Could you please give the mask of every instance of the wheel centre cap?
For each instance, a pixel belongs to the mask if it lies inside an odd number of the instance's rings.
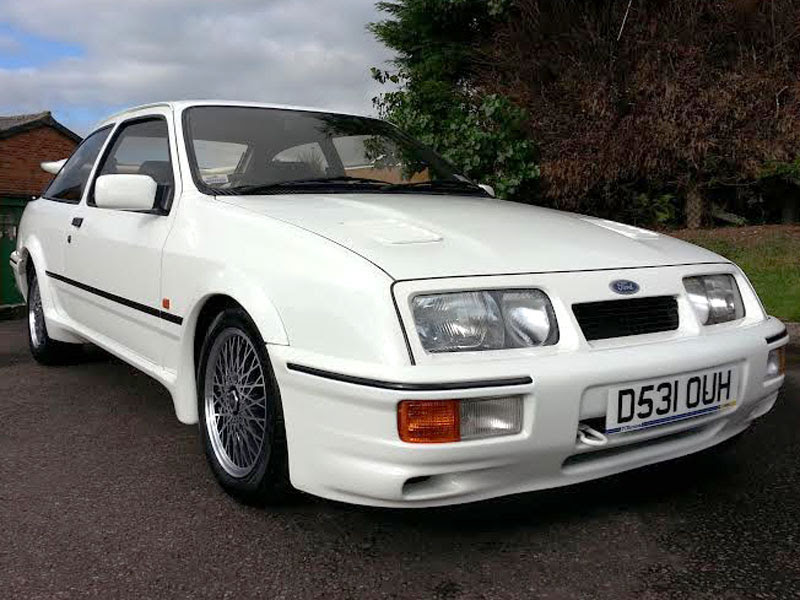
[[[238,415],[240,408],[240,400],[238,392],[235,387],[231,386],[228,391],[229,395],[231,399],[231,408],[234,415]]]

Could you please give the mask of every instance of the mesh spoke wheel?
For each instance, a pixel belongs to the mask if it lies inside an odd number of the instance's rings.
[[[28,323],[29,327],[31,344],[36,348],[40,348],[46,339],[46,331],[41,298],[38,281],[34,278],[29,292],[30,296],[28,312]]]
[[[235,478],[242,478],[250,474],[258,462],[267,439],[267,404],[268,400],[264,369],[257,352],[247,335],[237,328],[227,328],[215,339],[208,355],[204,381],[205,423],[213,451],[219,464],[226,473]]]

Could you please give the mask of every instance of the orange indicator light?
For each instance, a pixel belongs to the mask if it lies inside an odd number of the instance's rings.
[[[407,400],[399,402],[398,409],[398,432],[402,441],[414,443],[436,443],[455,442],[460,440],[460,404],[458,400],[437,400],[433,401],[413,400]]]

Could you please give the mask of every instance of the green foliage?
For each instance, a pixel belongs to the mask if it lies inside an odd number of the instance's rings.
[[[767,162],[759,174],[759,179],[777,178],[792,184],[800,185],[800,156],[790,162],[774,161]]]
[[[627,213],[623,219],[634,224],[666,226],[676,224],[677,218],[679,212],[677,200],[673,194],[665,193],[651,196],[645,193],[635,195],[632,203],[627,209]]]
[[[788,321],[800,321],[800,303],[796,302],[800,294],[800,266],[796,259],[800,252],[800,237],[796,228],[775,227],[777,228],[731,228],[691,232],[685,232],[680,236],[687,241],[700,245],[720,254],[735,262],[745,271],[763,302],[768,313]]]
[[[664,186],[653,185],[647,182],[641,181],[632,183],[623,183],[598,190],[581,198],[580,204],[572,208],[580,212],[644,227],[654,227],[660,229],[681,225],[681,198],[675,195],[674,190]]]
[[[397,52],[394,71],[371,70],[375,79],[394,88],[374,100],[378,113],[443,155],[473,180],[492,185],[500,197],[517,198],[539,177],[535,146],[523,129],[528,115],[500,94],[482,94],[469,85],[473,72],[474,49],[490,32],[495,23],[507,13],[511,0],[397,0],[393,2],[380,2],[377,6],[391,18],[368,26],[378,39]]]

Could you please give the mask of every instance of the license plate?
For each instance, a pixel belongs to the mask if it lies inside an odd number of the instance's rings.
[[[609,390],[606,418],[606,434],[613,434],[662,425],[685,419],[697,417],[735,406],[738,389],[739,373],[738,367],[730,366],[670,377],[632,383],[614,387]]]

